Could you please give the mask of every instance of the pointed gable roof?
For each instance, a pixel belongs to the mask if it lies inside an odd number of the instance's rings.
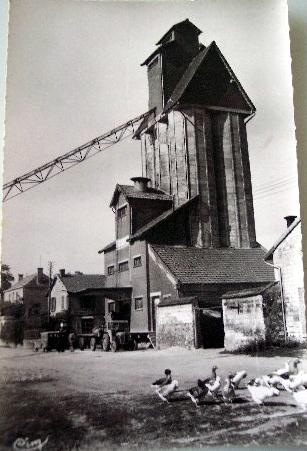
[[[176,86],[170,98],[164,108],[163,113],[165,114],[171,109],[180,101],[183,103],[200,103],[207,106],[234,107],[250,113],[256,112],[255,107],[242,86],[215,42],[214,40],[210,45],[199,52],[193,59]],[[197,98],[198,102],[193,102],[193,97]]]

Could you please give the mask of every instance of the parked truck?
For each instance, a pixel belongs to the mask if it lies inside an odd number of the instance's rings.
[[[94,352],[98,346],[104,351],[107,352],[111,349],[114,353],[121,348],[129,350],[136,350],[138,346],[137,338],[130,333],[129,325],[129,321],[121,316],[112,312],[104,316],[105,320],[103,324],[94,328],[90,334],[78,334],[79,346],[81,350],[89,346]]]

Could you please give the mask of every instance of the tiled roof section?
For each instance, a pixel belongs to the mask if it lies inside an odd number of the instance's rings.
[[[245,290],[239,290],[226,292],[222,297],[225,299],[241,298],[260,295],[269,288],[270,288],[276,284],[278,282],[273,282],[271,283],[266,283],[254,288],[250,288]]]
[[[239,90],[247,103],[250,107],[252,112],[256,111],[255,107],[242,86],[234,73],[219,49],[214,40],[210,45],[199,52],[193,59],[177,84],[174,90],[163,111],[164,114],[174,107],[174,106],[180,99],[189,85],[200,66],[206,59],[210,52],[213,48],[217,51],[226,69],[229,73],[232,79],[235,80]]]
[[[104,275],[99,275],[95,274],[87,275],[83,274],[81,275],[67,275],[59,278],[62,282],[69,293],[76,293],[92,289],[101,289],[105,287],[105,279],[106,279]]]
[[[172,201],[172,197],[161,190],[156,189],[148,187],[144,192],[136,190],[133,185],[122,185],[118,184],[114,192],[110,205],[112,207],[116,202],[117,197],[120,190],[126,198],[137,199],[168,201]]]
[[[98,251],[98,254],[104,253],[105,252],[110,251],[116,248],[116,241],[113,241],[111,242],[105,246],[105,247]]]
[[[271,248],[266,254],[264,258],[265,258],[266,261],[271,260],[273,259],[273,255],[275,251],[279,246],[295,228],[300,224],[301,220],[300,218],[295,219],[293,222],[281,236],[274,244]]]
[[[36,282],[37,274],[38,273],[23,277],[24,278],[20,281],[19,281],[6,290],[4,291],[11,291],[17,289],[22,288],[28,285],[29,284],[34,285],[38,284]],[[44,279],[43,285],[47,285],[49,281],[49,280],[48,276],[44,275],[43,276],[43,281]]]
[[[152,245],[153,249],[177,280],[183,284],[247,283],[253,283],[270,282],[274,281],[274,270],[264,262],[265,251],[261,248],[242,249],[224,248],[215,249],[211,248],[201,248],[178,246]]]
[[[140,228],[137,232],[129,237],[129,241],[134,241],[137,239],[141,238],[148,232],[160,224],[165,220],[169,218],[180,210],[189,206],[193,203],[195,199],[196,199],[200,196],[197,195],[192,198],[177,208],[175,209],[172,208],[162,213],[162,214],[155,218],[144,226]]]

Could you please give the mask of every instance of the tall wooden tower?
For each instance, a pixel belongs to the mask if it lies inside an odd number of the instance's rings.
[[[173,196],[175,207],[198,195],[198,202],[190,217],[191,245],[201,247],[223,247],[248,248],[257,246],[255,231],[254,214],[246,128],[246,120],[255,113],[256,109],[214,41],[207,48],[199,43],[198,35],[202,32],[187,19],[175,25],[158,41],[156,50],[144,61],[143,65],[147,66],[149,91],[149,107],[155,109],[155,113],[141,125],[136,135],[142,141],[142,153],[143,175],[151,179],[152,187],[158,188]]]

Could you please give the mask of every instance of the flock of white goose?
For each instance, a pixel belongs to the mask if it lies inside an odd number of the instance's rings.
[[[300,369],[301,360],[296,359],[292,360],[288,360],[283,367],[272,372],[250,380],[247,384],[247,388],[250,394],[252,399],[256,404],[261,405],[269,398],[279,396],[281,389],[290,393],[295,402],[302,410],[306,410],[307,406],[307,373]],[[243,370],[230,374],[222,381],[221,377],[217,374],[217,367],[213,365],[211,375],[203,380],[199,379],[196,386],[189,389],[186,394],[197,407],[200,401],[204,396],[208,395],[213,399],[217,401],[222,399],[225,403],[232,403],[236,398],[236,391],[239,387],[241,383],[247,376],[247,371]],[[179,386],[177,381],[173,380],[169,380],[164,382],[162,378],[153,384],[159,397],[164,401],[169,401],[170,396],[177,391]]]

